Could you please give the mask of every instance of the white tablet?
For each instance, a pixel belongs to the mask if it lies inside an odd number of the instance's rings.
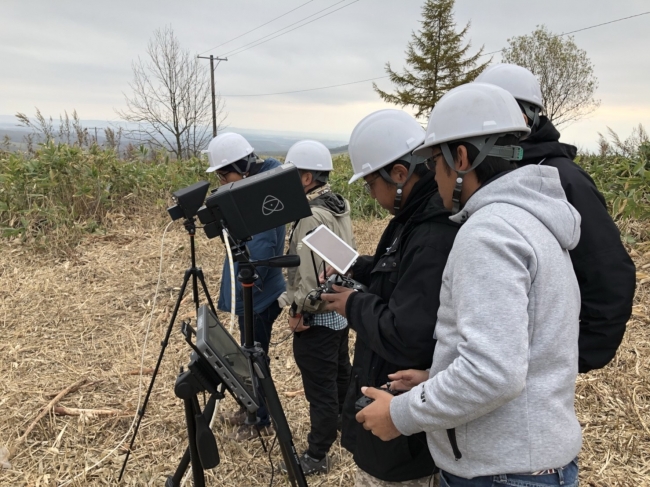
[[[359,254],[338,236],[324,225],[321,225],[301,240],[303,243],[324,260],[342,275],[345,274],[355,261]]]

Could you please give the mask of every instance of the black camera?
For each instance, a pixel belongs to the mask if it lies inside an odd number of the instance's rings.
[[[305,196],[298,169],[292,164],[284,164],[275,168],[238,181],[221,186],[209,196],[202,207],[198,209],[197,216],[203,225],[207,238],[213,238],[222,235],[222,228],[226,226],[232,238],[238,241],[246,241],[256,234],[312,215],[310,206]]]
[[[346,276],[342,276],[338,274],[334,274],[328,278],[325,282],[321,284],[314,294],[310,296],[310,301],[312,305],[319,299],[323,293],[338,293],[333,288],[334,285],[348,288],[358,292],[368,292],[368,288],[364,285]]]
[[[173,193],[173,199],[176,204],[167,210],[172,220],[176,220],[182,218],[189,220],[196,216],[199,209],[203,204],[209,187],[209,183],[205,181],[200,181],[192,185],[181,189]]]

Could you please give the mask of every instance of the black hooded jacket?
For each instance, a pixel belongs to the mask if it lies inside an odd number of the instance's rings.
[[[353,293],[346,303],[346,314],[350,325],[357,333],[351,381],[344,405],[341,444],[353,454],[355,462],[362,470],[384,481],[403,481],[426,477],[432,474],[435,467],[426,443],[426,435],[422,433],[385,442],[364,429],[355,419],[354,403],[361,395],[361,386],[379,387],[387,382],[389,373],[411,368],[426,369],[430,367],[435,344],[433,337],[443,270],[459,226],[449,220],[450,212],[444,208],[438,193],[433,173],[428,173],[415,184],[404,206],[388,225],[381,238],[374,256],[360,256],[352,270],[354,279],[370,287],[368,293]]]
[[[634,264],[621,242],[619,230],[608,213],[604,198],[589,175],[573,161],[577,152],[576,147],[559,142],[560,133],[546,117],[541,117],[541,124],[531,136],[520,142],[525,154],[519,165],[542,164],[557,168],[567,199],[578,211],[582,217],[580,242],[570,254],[581,292],[580,334],[579,339],[579,372],[583,373],[604,367],[612,360],[622,340],[631,313],[636,282]]]

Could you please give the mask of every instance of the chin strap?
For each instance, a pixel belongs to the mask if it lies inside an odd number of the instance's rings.
[[[541,108],[535,105],[530,104],[526,102],[517,100],[522,111],[528,119],[529,127],[531,129],[531,133],[535,131],[539,125],[540,119]]]
[[[408,173],[404,183],[398,183],[394,181],[387,171],[383,168],[379,169],[379,173],[382,178],[389,183],[397,186],[393,207],[396,214],[401,208],[403,196],[403,188],[414,172],[417,165],[426,162],[426,158],[409,154],[393,162],[401,162],[406,163],[403,165],[408,165]]]
[[[233,168],[240,174],[241,174],[243,178],[247,177],[249,172],[252,165],[257,162],[258,157],[255,153],[251,153],[250,155],[232,164]],[[246,167],[243,171],[237,164],[242,161],[246,161]]]
[[[462,206],[460,201],[464,176],[475,169],[489,156],[496,157],[512,161],[520,161],[523,157],[523,149],[518,146],[495,146],[496,141],[505,134],[492,134],[487,140],[483,137],[477,137],[471,138],[466,141],[479,149],[479,153],[467,171],[459,171],[455,169],[454,159],[448,144],[443,142],[440,146],[441,151],[447,164],[453,171],[457,173],[456,183],[454,189],[452,199],[452,214],[456,214],[461,210]]]

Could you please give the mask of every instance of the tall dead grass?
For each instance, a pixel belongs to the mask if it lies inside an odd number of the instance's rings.
[[[11,470],[0,470],[0,486],[54,486],[71,479],[116,447],[126,434],[138,403],[138,375],[131,375],[139,368],[141,349],[154,298],[159,262],[161,228],[160,224],[113,215],[108,234],[87,236],[69,257],[33,253],[18,240],[0,242],[0,408],[0,444],[11,446],[55,393],[85,377],[93,384],[66,396],[60,404],[67,407],[117,409],[129,415],[121,417],[57,416],[50,413],[42,419],[13,457]],[[584,433],[584,445],[580,456],[582,485],[595,486],[650,486],[650,389],[648,382],[650,363],[649,324],[650,242],[638,240],[631,252],[638,268],[638,288],[633,317],[617,357],[607,368],[578,378],[577,405]],[[167,474],[172,474],[186,445],[183,406],[172,390],[179,367],[188,363],[189,351],[178,329],[179,320],[173,332],[127,469],[124,486],[162,485]],[[180,224],[172,224],[164,245],[161,283],[144,360],[145,369],[154,366],[189,256],[189,241]],[[283,316],[276,322],[270,356],[273,375],[299,450],[306,448],[308,417],[304,395],[286,396],[302,389],[299,372],[293,359]],[[215,428],[223,464],[207,474],[207,485],[224,486],[268,485],[271,473],[268,457],[257,440],[241,446],[226,439],[227,427]],[[212,297],[217,297],[223,252],[219,241],[197,237],[198,264],[203,268]],[[309,478],[309,485],[352,486],[354,467],[350,456],[337,442],[332,450],[337,463],[331,474]],[[125,451],[121,449],[96,468],[67,484],[74,486],[115,485]],[[355,230],[360,252],[371,253],[386,222],[356,222]],[[193,317],[193,306],[189,294],[181,309],[180,318]],[[640,224],[630,223],[627,230],[634,235],[648,235]],[[227,410],[235,405],[231,398],[220,405]],[[277,446],[271,456],[276,466],[280,456]],[[143,394],[150,380],[149,375],[143,377]],[[275,486],[286,483],[276,472]]]

